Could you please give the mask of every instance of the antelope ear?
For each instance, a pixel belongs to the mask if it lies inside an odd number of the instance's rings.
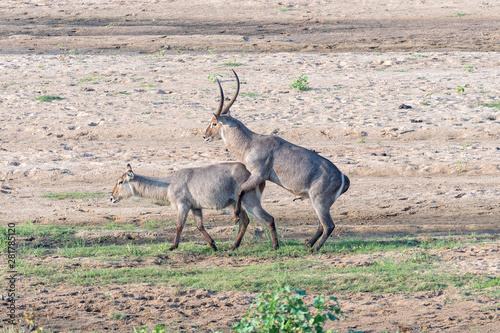
[[[127,180],[128,181],[132,180],[134,177],[135,176],[132,170],[128,170],[126,174]]]
[[[127,164],[127,171],[132,171],[132,169],[130,164]]]
[[[225,118],[223,116],[217,115],[214,114],[214,116],[217,122],[219,123],[219,122],[223,124],[225,124]],[[227,116],[227,113],[226,114]]]

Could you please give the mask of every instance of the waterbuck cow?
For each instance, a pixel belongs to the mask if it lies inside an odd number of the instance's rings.
[[[335,226],[330,214],[330,208],[340,195],[348,190],[350,183],[349,178],[345,175],[331,162],[315,152],[293,144],[279,137],[254,133],[242,123],[230,115],[229,109],[236,99],[240,88],[240,82],[233,69],[237,82],[236,92],[227,105],[224,107],[224,95],[219,80],[218,82],[221,99],[217,109],[204,135],[205,142],[215,139],[222,139],[231,154],[251,172],[251,176],[240,186],[234,214],[236,221],[239,217],[241,212],[241,202],[246,195],[268,179],[301,198],[310,198],[320,222],[317,231],[308,241],[306,245],[312,248],[311,251],[318,251],[323,245],[332,232]],[[312,247],[322,236],[315,248]]]
[[[162,178],[147,177],[135,174],[128,163],[126,173],[119,177],[111,195],[111,202],[115,203],[121,200],[134,196],[154,199],[164,202],[168,202],[178,210],[175,241],[169,250],[178,248],[182,231],[190,210],[194,216],[197,227],[213,250],[217,250],[215,243],[203,226],[202,209],[222,209],[229,206],[235,207],[239,187],[249,178],[250,173],[241,163],[233,162],[216,164],[205,167],[183,169],[167,176]],[[278,242],[274,219],[261,207],[261,196],[266,184],[262,183],[253,190],[248,192],[242,200],[244,209],[239,222],[239,232],[231,249],[238,249],[249,222],[248,213],[266,224],[270,231],[273,247],[278,249]]]

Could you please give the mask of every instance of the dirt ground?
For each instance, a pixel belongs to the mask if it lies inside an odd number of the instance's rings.
[[[127,200],[114,205],[106,199],[51,200],[40,196],[51,193],[109,193],[129,162],[138,174],[160,176],[187,167],[232,160],[222,142],[205,143],[201,137],[218,102],[218,91],[209,76],[218,75],[228,97],[236,86],[230,70],[235,68],[243,85],[231,113],[257,133],[278,135],[294,143],[315,150],[336,164],[351,180],[351,188],[331,208],[336,227],[334,236],[377,237],[393,236],[490,234],[495,237],[500,231],[500,122],[499,101],[500,55],[500,4],[483,1],[353,1],[343,4],[333,1],[158,1],[9,1],[0,2],[0,201],[0,222],[83,225],[97,225],[175,219],[175,210],[145,201]],[[40,319],[54,324],[57,330],[103,331],[124,328],[123,323],[108,323],[107,311],[124,308],[132,315],[126,327],[136,327],[155,318],[168,320],[181,331],[229,330],[227,323],[244,313],[255,295],[197,290],[182,291],[159,285],[110,286],[117,299],[102,299],[103,287],[35,288],[26,277],[21,283],[30,291],[21,296],[26,308],[37,303]],[[342,295],[342,307],[352,313],[336,329],[369,331],[495,332],[499,321],[498,312],[483,309],[498,306],[498,299],[463,300],[451,292],[410,295]],[[318,225],[309,201],[294,201],[293,195],[272,184],[267,185],[262,206],[275,217],[281,238],[306,240]],[[448,262],[458,265],[466,258],[471,260],[470,270],[485,268],[497,277],[500,273],[498,246],[467,249],[471,256],[450,252]],[[204,224],[217,242],[231,239],[234,228],[226,212],[206,211]],[[311,90],[300,92],[288,87],[301,73],[306,73]],[[185,231],[184,240],[202,241],[193,226]],[[63,98],[49,103],[35,99],[46,94]],[[366,257],[339,257],[340,262],[363,262]],[[159,231],[170,242],[174,227]],[[249,232],[257,234],[262,226],[252,225]],[[457,300],[443,307],[445,298]]]

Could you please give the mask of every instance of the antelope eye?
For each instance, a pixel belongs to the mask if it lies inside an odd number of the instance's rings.
[[[121,179],[118,183],[118,185],[122,185],[123,183],[123,181]]]
[[[217,126],[217,123],[212,123],[212,126],[215,127]]]

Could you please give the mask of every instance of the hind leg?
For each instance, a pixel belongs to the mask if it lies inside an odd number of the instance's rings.
[[[232,244],[231,250],[235,250],[239,247],[243,237],[245,233],[250,221],[247,213],[245,209],[242,209],[240,216],[238,234],[233,245]]]
[[[207,241],[210,247],[215,251],[217,251],[217,246],[216,248],[215,242],[207,232],[203,225],[202,210],[200,209],[193,209],[191,210],[195,218],[195,220],[197,228],[202,234]]]
[[[256,169],[245,182],[240,186],[235,206],[234,214],[234,218],[236,223],[240,217],[241,210],[241,206],[245,195],[253,191],[263,183],[266,179],[259,173]]]
[[[333,200],[326,200],[321,197],[316,197],[311,199],[313,206],[315,209],[321,225],[322,231],[321,237],[315,247],[310,252],[317,252],[324,244],[333,231],[335,227],[334,223],[331,217],[330,210],[331,205],[333,204]],[[318,235],[320,228],[318,228],[317,232],[311,239],[308,244]],[[311,247],[313,243],[312,242]]]
[[[321,223],[319,223],[318,228],[316,232],[308,241],[305,245],[307,247],[313,247],[313,246],[319,238],[323,233],[323,227]]]
[[[265,223],[270,232],[272,243],[273,249],[278,249],[279,245],[277,233],[274,218],[261,207],[260,201],[255,192],[253,193],[248,193],[244,201],[245,209],[253,216],[261,222]]]

